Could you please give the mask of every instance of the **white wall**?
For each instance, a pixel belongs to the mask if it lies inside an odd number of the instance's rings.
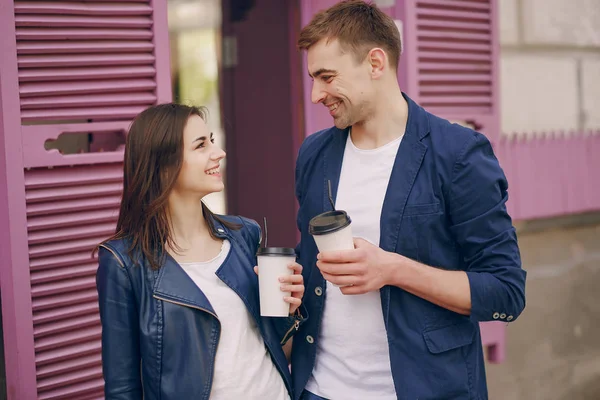
[[[498,0],[500,9],[501,81],[502,131],[507,134],[540,132],[556,130],[600,130],[600,0]]]

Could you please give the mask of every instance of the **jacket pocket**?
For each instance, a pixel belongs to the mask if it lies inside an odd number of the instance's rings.
[[[409,217],[423,215],[439,214],[441,211],[441,205],[438,201],[438,203],[422,204],[418,204],[406,205],[404,212],[403,217]]]
[[[427,265],[432,265],[431,251],[441,226],[441,218],[443,218],[442,208],[440,203],[433,203],[429,204],[414,204],[406,206],[401,224],[400,235],[397,248],[398,253]]]
[[[423,396],[424,399],[441,399],[464,400],[473,398],[472,393],[473,371],[470,370],[467,360],[470,347],[473,343],[476,330],[470,321],[466,321],[444,327],[426,330],[422,333],[429,355],[424,355],[423,359],[427,360],[422,367],[424,378],[431,391],[428,396]]]
[[[423,336],[428,350],[433,354],[439,354],[468,345],[472,344],[475,334],[475,329],[472,322],[467,321],[457,324],[424,331]]]

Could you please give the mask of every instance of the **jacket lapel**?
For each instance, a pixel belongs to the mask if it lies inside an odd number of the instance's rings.
[[[421,138],[427,134],[429,125],[427,116],[424,110],[407,97],[405,96],[409,106],[409,114],[406,129],[395,160],[385,196],[380,221],[380,248],[391,252],[395,251],[399,238],[400,225],[409,195],[411,191],[427,150],[427,146],[421,142]]]
[[[249,260],[247,254],[239,247],[241,246],[233,235],[229,235],[229,239],[231,246],[230,254],[224,263],[216,270],[216,275],[241,298],[244,303],[259,325],[258,317],[260,313],[259,306],[258,279],[252,268],[255,264],[255,260]]]
[[[328,185],[330,180],[331,185],[332,197],[335,205],[340,177],[343,159],[346,143],[348,137],[349,129],[345,129],[343,130],[336,130],[333,136],[331,144],[323,154],[324,171],[323,192],[323,208],[322,212],[329,211],[332,209],[328,196],[329,192]]]
[[[167,254],[164,265],[160,268],[154,290],[154,297],[174,303],[208,312],[216,316],[216,313],[209,301],[200,289],[181,267],[171,256]]]
[[[167,252],[164,265],[160,268],[154,288],[154,297],[185,306],[202,310],[210,313],[217,317],[216,313],[208,299],[202,291],[177,262]],[[225,228],[217,221],[213,219],[213,223],[218,232],[217,236],[223,239],[227,237]]]
[[[420,140],[429,133],[429,121],[426,112],[403,93],[408,105],[409,114],[404,136],[402,140],[395,160],[384,200],[380,221],[380,248],[394,253],[399,239],[400,227],[402,219],[409,195],[411,191],[428,147]],[[390,286],[384,286],[380,292],[385,325],[387,330],[390,306]]]

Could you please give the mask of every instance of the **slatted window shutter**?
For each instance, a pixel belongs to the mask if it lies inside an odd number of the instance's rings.
[[[453,121],[467,122],[493,139],[499,138],[498,48],[497,5],[496,0],[397,0],[393,6],[381,8],[397,21],[402,33],[403,47],[398,74],[401,89],[430,112]],[[312,81],[304,74],[304,98],[307,135],[331,126],[333,122],[327,111],[322,105],[316,106],[311,104]],[[336,3],[336,0],[302,0],[302,26],[307,24],[315,13]],[[304,72],[307,67],[304,55]]]
[[[497,20],[497,0],[406,0],[397,2],[395,16],[402,21],[404,45],[399,74],[403,89],[416,101],[432,113],[452,121],[465,122],[482,131],[494,141],[499,137],[499,93],[498,76],[499,50]]]
[[[37,395],[43,400],[103,398],[103,383],[101,365],[101,334],[95,285],[97,260],[91,258],[92,248],[114,232],[122,186],[122,148],[110,148],[110,139],[123,137],[133,117],[147,106],[171,100],[166,2],[162,0],[86,1],[14,1],[15,41],[18,71],[18,98],[3,98],[2,102],[19,101],[21,130],[4,134],[21,134],[23,166],[11,165],[22,170],[26,207],[27,239],[30,273],[30,293],[18,294],[31,297]],[[101,151],[71,154],[45,149],[45,142],[58,138],[62,134],[82,134],[93,139],[90,148]]]
[[[402,87],[410,97],[430,112],[451,121],[465,124],[483,133],[493,142],[497,143],[500,137],[499,82],[499,56],[497,0],[397,0],[393,16],[401,21],[404,50],[400,60],[399,79]],[[487,350],[489,363],[501,363],[505,357],[506,327],[504,323],[489,322],[480,324],[483,345]]]

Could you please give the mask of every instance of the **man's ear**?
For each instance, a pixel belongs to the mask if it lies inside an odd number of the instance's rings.
[[[383,49],[379,48],[374,48],[369,51],[367,56],[367,60],[370,66],[372,78],[379,78],[387,67],[388,65],[388,58],[386,53]]]

